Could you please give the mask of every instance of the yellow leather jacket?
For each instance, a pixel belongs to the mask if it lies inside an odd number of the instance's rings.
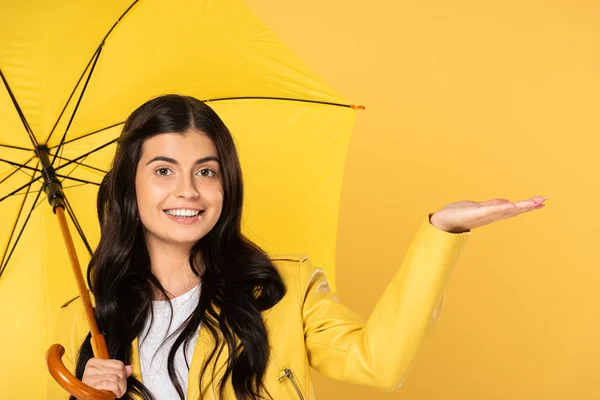
[[[429,331],[437,317],[451,272],[470,233],[452,234],[436,229],[426,219],[419,228],[401,266],[375,307],[366,323],[357,315],[339,302],[335,294],[330,291],[324,272],[312,266],[307,257],[295,256],[273,258],[288,289],[286,295],[276,306],[263,314],[269,334],[271,354],[264,380],[267,389],[274,399],[314,399],[310,373],[310,366],[333,379],[378,387],[389,392],[395,391],[402,383]],[[80,303],[77,299],[62,310],[58,326],[57,339],[66,349],[63,359],[67,367],[73,372],[78,348],[89,331]],[[200,330],[190,367],[187,400],[199,399],[199,373],[205,357],[214,342],[205,328]],[[47,400],[66,400],[69,396],[50,378]],[[218,386],[207,379],[201,386],[204,399],[218,399]],[[208,370],[204,377],[215,376],[215,383],[220,380],[227,354],[225,350],[218,361],[216,371]],[[141,380],[137,349],[139,344],[132,342],[134,375]],[[230,383],[225,393],[225,399],[235,399]]]

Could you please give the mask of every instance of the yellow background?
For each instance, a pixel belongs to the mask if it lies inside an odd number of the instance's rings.
[[[593,1],[421,1],[417,2],[338,0],[246,0],[252,9],[313,71],[344,98],[369,107],[358,114],[345,171],[337,245],[336,284],[341,300],[366,317],[396,270],[422,217],[450,202],[463,199],[484,200],[500,196],[515,200],[539,194],[549,197],[546,209],[475,231],[451,281],[442,317],[402,388],[393,398],[416,399],[600,399],[598,357],[600,349],[598,247],[598,172],[600,83],[600,3]],[[4,35],[5,49],[15,62],[1,67],[24,73],[11,73],[35,127],[51,124],[61,102],[52,101],[67,96],[70,85],[62,85],[72,75],[62,51],[52,39],[70,35],[92,47],[98,42],[83,40],[104,31],[108,15],[119,14],[124,0],[87,4],[102,9],[92,21],[77,17],[78,7],[64,7],[66,24],[27,2],[10,2],[10,6],[32,8],[24,21],[7,12],[3,29],[15,24],[22,28],[19,43]],[[27,319],[22,309],[46,286],[59,293],[69,284],[50,269],[45,276],[31,275],[30,286],[3,293],[12,299],[0,311],[22,315],[0,332],[5,336],[38,329],[41,338],[51,331],[51,321]],[[42,364],[21,365],[34,347],[3,340],[1,385],[9,384],[33,390],[30,377],[46,374]],[[388,399],[372,389],[335,383],[317,376],[317,395],[322,399]],[[94,82],[87,99],[112,99],[109,110],[127,110],[147,93],[118,84],[128,96],[115,96],[115,87]],[[295,69],[291,87],[275,82],[268,88],[285,93],[322,93],[326,86],[303,69]],[[213,46],[221,36],[215,30],[229,27],[200,22],[183,26],[210,31]],[[297,67],[296,59],[278,47],[258,48],[274,51],[287,62],[278,62],[282,68]],[[80,111],[83,116],[108,119],[110,115],[85,102]],[[38,253],[21,248],[21,265],[41,265]],[[42,248],[52,248],[59,239],[55,231],[43,229]],[[31,232],[41,231],[50,215],[48,209],[31,223]],[[15,115],[4,114],[6,126],[20,127]],[[79,124],[99,121],[79,117],[71,129],[86,130]],[[134,70],[117,77],[136,85]],[[62,73],[47,80],[48,62]],[[337,114],[346,129],[355,115]],[[47,42],[30,42],[41,32],[48,32]],[[171,80],[155,90],[179,88]],[[28,57],[30,46],[48,49]],[[250,17],[252,28],[262,33],[262,25]],[[221,0],[208,3],[225,9],[228,3]],[[77,46],[78,54],[89,58],[89,52]],[[186,76],[173,76],[181,83],[190,83]],[[246,10],[235,16],[246,22]],[[163,34],[147,40],[168,40]],[[139,8],[150,7],[150,0],[144,0]],[[100,64],[120,59],[103,57]],[[73,29],[75,21],[88,29]],[[3,279],[18,271],[13,267]]]
[[[600,145],[600,1],[409,1],[307,0],[246,0],[259,17],[324,80],[352,102],[367,105],[367,110],[359,113],[350,146],[343,189],[337,255],[337,286],[341,300],[366,317],[395,271],[422,216],[456,199],[484,200],[500,196],[515,200],[539,194],[548,197],[546,208],[518,218],[475,230],[450,284],[443,315],[401,390],[390,398],[374,390],[317,379],[317,398],[330,399],[593,399],[600,399],[598,357],[600,353],[599,231],[598,224]]]

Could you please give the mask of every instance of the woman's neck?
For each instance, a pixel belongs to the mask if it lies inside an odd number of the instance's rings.
[[[183,246],[169,245],[162,243],[158,246],[147,243],[151,262],[151,271],[156,277],[167,294],[169,298],[177,297],[191,290],[200,283],[200,279],[192,270],[189,260],[189,254],[191,249]],[[153,297],[154,300],[165,300],[163,293],[159,290],[155,290]]]

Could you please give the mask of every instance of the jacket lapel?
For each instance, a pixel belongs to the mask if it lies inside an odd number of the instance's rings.
[[[202,367],[206,362],[208,357],[215,345],[215,341],[208,329],[201,325],[199,331],[192,358],[188,375],[187,400],[198,400],[200,397],[200,386],[198,381]],[[226,346],[216,361],[216,367],[213,359],[209,364],[202,381],[202,387],[203,400],[212,400],[218,398],[219,385],[218,384],[226,367],[226,363],[229,353]],[[132,361],[133,371],[132,375],[142,383],[141,367],[139,356],[139,342],[137,337],[132,343]],[[222,337],[219,331],[219,338],[222,342]],[[135,400],[142,400],[138,397],[134,397]]]
[[[195,346],[188,376],[188,383],[187,400],[196,400],[200,398],[200,387],[202,391],[203,400],[210,400],[219,398],[219,382],[225,370],[226,364],[229,354],[227,347],[225,347],[217,359],[216,364],[213,358],[208,365],[201,384],[198,381],[202,367],[207,362],[210,354],[213,350],[216,343],[212,335],[208,329],[201,325]],[[223,338],[219,331],[218,338],[222,342]]]
[[[137,336],[132,343],[132,350],[131,354],[132,364],[133,369],[132,376],[138,380],[138,381],[142,382],[141,368],[140,364],[139,355],[139,348],[138,346],[139,344]],[[140,396],[135,395],[131,395],[134,400],[142,400]]]

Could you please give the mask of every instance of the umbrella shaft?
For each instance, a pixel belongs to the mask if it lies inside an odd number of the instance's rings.
[[[108,350],[103,336],[100,332],[95,318],[88,290],[87,289],[76,253],[71,234],[70,233],[65,215],[63,206],[57,206],[55,210],[67,250],[80,297],[81,298],[89,328],[92,335],[92,347],[95,357],[107,359],[110,358]]]

